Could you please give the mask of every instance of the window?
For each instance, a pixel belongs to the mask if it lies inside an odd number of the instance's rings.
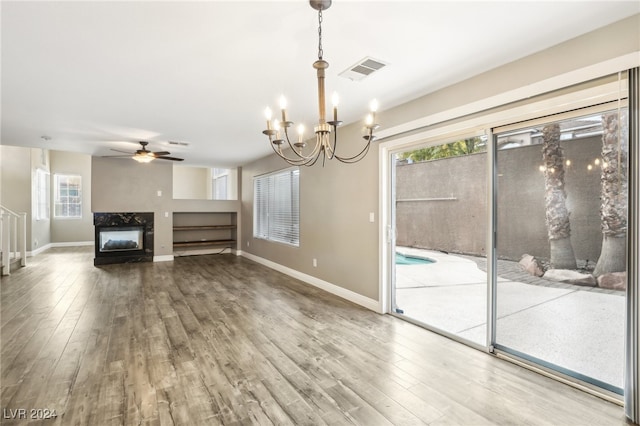
[[[212,172],[213,178],[213,200],[228,200],[228,191],[229,169],[213,168]]]
[[[54,177],[54,186],[55,190],[54,203],[54,217],[59,218],[82,218],[81,176],[73,175],[66,175],[56,174]]]
[[[35,203],[35,220],[48,220],[50,208],[49,205],[49,190],[50,186],[49,181],[49,174],[46,170],[40,169],[36,170],[35,194],[36,198]]]
[[[254,178],[254,237],[299,246],[299,169],[295,168],[261,176]]]

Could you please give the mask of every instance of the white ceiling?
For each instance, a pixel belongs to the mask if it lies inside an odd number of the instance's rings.
[[[289,100],[289,119],[306,122],[308,129],[317,118],[315,71],[310,67],[317,57],[317,15],[306,0],[289,1],[109,2],[1,2],[2,81],[2,144],[81,152],[93,155],[110,155],[112,149],[136,150],[138,140],[150,141],[151,150],[166,150],[186,160],[184,164],[215,166],[239,166],[272,152],[262,131],[266,125],[262,114],[267,104],[277,110],[277,100],[283,92]],[[383,110],[640,12],[639,1],[358,1],[338,0],[324,13],[323,32],[324,59],[331,63],[327,73],[327,94],[340,93],[340,118],[348,123],[364,118],[369,100],[377,97]],[[337,75],[367,55],[390,64],[383,70],[358,83]],[[167,146],[167,141],[188,142],[188,147]]]

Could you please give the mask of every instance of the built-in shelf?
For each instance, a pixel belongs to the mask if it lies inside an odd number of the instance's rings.
[[[211,230],[232,229],[236,229],[236,225],[199,225],[201,226],[195,225],[197,226],[174,226],[173,229],[175,231],[201,230]]]
[[[202,240],[200,241],[193,241],[175,242],[173,243],[174,247],[185,247],[197,246],[220,245],[228,245],[235,244],[235,240]]]
[[[226,249],[235,250],[236,246],[237,224],[237,214],[233,212],[174,212],[173,217],[173,240],[174,256],[220,253]]]

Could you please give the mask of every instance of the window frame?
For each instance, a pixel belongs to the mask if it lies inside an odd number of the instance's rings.
[[[229,186],[230,170],[225,168],[211,168],[212,178],[212,200],[229,200]],[[223,190],[224,194],[219,193],[220,188],[218,184],[223,181]]]
[[[41,168],[37,168],[35,174],[35,197],[34,201],[35,207],[35,212],[34,216],[36,221],[50,220],[50,173],[46,170]]]
[[[77,219],[82,219],[83,216],[82,211],[83,207],[82,196],[82,176],[77,174],[56,173],[54,176],[53,201],[53,217],[56,219],[72,220]],[[73,197],[69,195],[69,183],[70,179],[78,179],[78,194]],[[64,197],[61,195],[61,183],[67,182],[67,195],[63,196],[68,200],[65,202],[61,202],[60,199]],[[60,214],[57,207],[67,205],[67,214]],[[78,215],[70,215],[71,206],[77,206]],[[69,202],[70,197],[78,199],[78,202]]]

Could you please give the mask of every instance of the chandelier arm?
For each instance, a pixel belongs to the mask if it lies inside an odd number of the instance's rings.
[[[372,137],[370,136],[364,148],[357,154],[353,156],[349,157],[345,157],[337,156],[337,155],[334,157],[341,161],[347,163],[354,163],[358,161],[364,157],[368,152],[370,148],[371,144]]]
[[[273,150],[277,155],[288,163],[295,166],[300,166],[304,165],[306,166],[312,159],[313,161],[313,157],[306,159],[308,158],[298,158],[300,159],[293,158],[293,159],[288,157],[283,154],[271,144],[271,146]]]
[[[329,158],[330,160],[334,158],[336,154],[337,138],[337,126],[333,126],[334,134],[334,140],[333,145],[332,147],[329,143],[329,149],[330,147],[331,154]]]
[[[316,155],[312,162],[305,164],[305,166],[311,167],[315,165],[318,161],[318,158],[320,158],[320,151],[318,151],[318,155]],[[322,160],[322,161],[324,165],[324,160]]]
[[[327,153],[326,157],[330,160],[334,158],[336,154],[335,153],[335,142],[332,147],[332,145],[330,141],[328,141],[326,145],[326,149],[325,150]]]
[[[371,143],[367,143],[367,144],[363,150],[358,154],[352,157],[343,157],[335,156],[335,158],[339,161],[343,163],[350,164],[356,163],[362,159],[367,155],[370,148]]]
[[[300,152],[299,154],[297,151],[291,143],[289,138],[288,133],[287,126],[286,128],[285,126],[284,131],[285,138],[290,148],[296,155],[302,159],[307,159],[309,158],[305,156]]]

